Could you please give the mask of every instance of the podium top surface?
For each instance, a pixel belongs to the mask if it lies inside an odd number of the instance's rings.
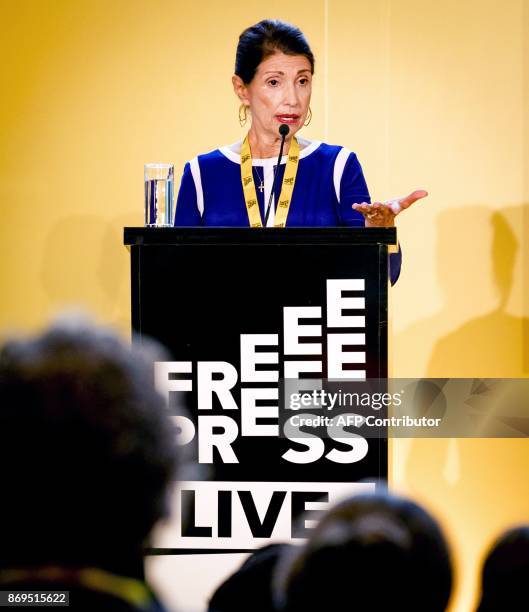
[[[204,243],[215,244],[332,244],[393,245],[397,243],[397,237],[396,228],[368,228],[336,227],[314,228],[309,227],[295,228],[237,228],[205,227],[166,227],[162,228],[152,227],[124,227],[124,242],[126,246],[198,244]]]

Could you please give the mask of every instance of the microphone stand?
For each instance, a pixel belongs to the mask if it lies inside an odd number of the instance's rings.
[[[281,160],[283,154],[283,150],[286,137],[290,130],[289,126],[286,124],[281,124],[279,128],[279,133],[282,137],[277,164],[275,169],[273,181],[267,208],[266,211],[264,223],[264,227],[266,228],[271,208],[272,200],[274,193],[278,172]]]

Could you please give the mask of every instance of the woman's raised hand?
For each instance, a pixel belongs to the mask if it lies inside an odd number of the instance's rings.
[[[417,190],[403,198],[399,198],[382,203],[378,201],[372,204],[364,203],[356,203],[352,205],[353,209],[358,211],[364,215],[366,227],[390,227],[394,225],[394,220],[396,216],[409,207],[418,200],[427,196],[428,192],[424,190]]]

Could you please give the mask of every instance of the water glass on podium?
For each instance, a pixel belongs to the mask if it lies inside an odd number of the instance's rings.
[[[172,164],[153,163],[149,164],[145,164],[144,170],[145,188],[145,226],[150,227],[166,227],[173,226],[174,218],[174,204],[173,200],[174,188],[174,167]]]

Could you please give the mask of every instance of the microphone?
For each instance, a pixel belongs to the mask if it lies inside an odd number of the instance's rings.
[[[279,128],[279,132],[283,139],[288,135],[290,130],[288,125],[286,124],[281,124]]]
[[[271,190],[267,208],[265,216],[264,225],[266,227],[270,211],[275,188],[278,171],[282,156],[286,136],[289,134],[290,130],[289,126],[286,124],[281,124],[279,127],[279,133],[282,137],[280,147],[278,159],[275,171]]]

